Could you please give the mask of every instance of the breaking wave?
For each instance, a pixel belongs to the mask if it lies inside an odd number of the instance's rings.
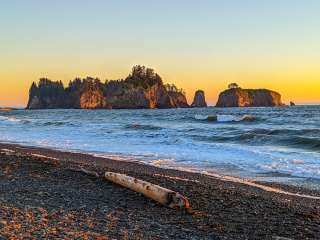
[[[15,122],[20,122],[22,121],[14,117],[0,116],[0,121]]]
[[[232,115],[201,115],[198,114],[193,117],[197,120],[213,122],[232,122],[253,121],[257,120],[255,119],[257,118],[251,115],[236,116]]]

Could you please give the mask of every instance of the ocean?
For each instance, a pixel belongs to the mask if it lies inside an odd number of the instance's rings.
[[[320,106],[297,106],[295,107],[267,108],[216,108],[212,107],[200,109],[127,110],[18,110],[7,112],[0,112],[0,142],[7,143],[12,143],[56,149],[75,152],[82,152],[113,159],[141,162],[167,168],[171,168],[210,173],[218,173],[267,181],[274,181],[301,184],[308,186],[320,186]]]

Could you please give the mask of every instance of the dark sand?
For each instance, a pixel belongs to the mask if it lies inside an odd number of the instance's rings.
[[[45,149],[31,148],[5,144],[0,144],[0,192],[0,239],[189,239],[320,239],[320,200],[312,199],[265,191],[261,189],[240,183],[230,182],[200,174],[164,169],[137,163],[122,162],[89,156],[84,154],[68,153]],[[86,169],[95,171],[102,175],[104,171],[111,171],[123,173],[175,190],[188,197],[193,209],[192,213],[181,210],[173,210],[162,206],[136,193],[113,184],[103,179],[90,176],[78,171],[81,166]],[[277,184],[273,186],[293,192],[320,196],[319,192]],[[44,155],[51,158],[36,156],[30,154],[37,154]],[[179,179],[189,179],[189,181]]]

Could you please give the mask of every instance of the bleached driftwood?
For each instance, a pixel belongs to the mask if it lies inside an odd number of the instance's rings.
[[[78,168],[70,167],[68,169],[75,172],[80,172],[90,176],[98,177],[96,178],[100,177],[98,173],[94,171],[87,170],[82,167]]]
[[[95,177],[99,177],[99,174],[97,172],[84,169],[82,166],[80,169],[80,171],[88,175],[95,176]]]
[[[141,180],[122,174],[115,173],[111,172],[105,172],[105,178],[110,181],[132,190],[143,194],[143,195],[171,208],[182,208],[189,209],[190,205],[188,199],[178,193],[173,191],[151,183]]]

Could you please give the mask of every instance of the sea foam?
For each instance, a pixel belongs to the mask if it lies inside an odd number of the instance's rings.
[[[257,118],[251,115],[236,116],[232,115],[202,115],[198,114],[193,117],[197,120],[205,121],[228,122],[234,122],[249,121],[253,121]]]

